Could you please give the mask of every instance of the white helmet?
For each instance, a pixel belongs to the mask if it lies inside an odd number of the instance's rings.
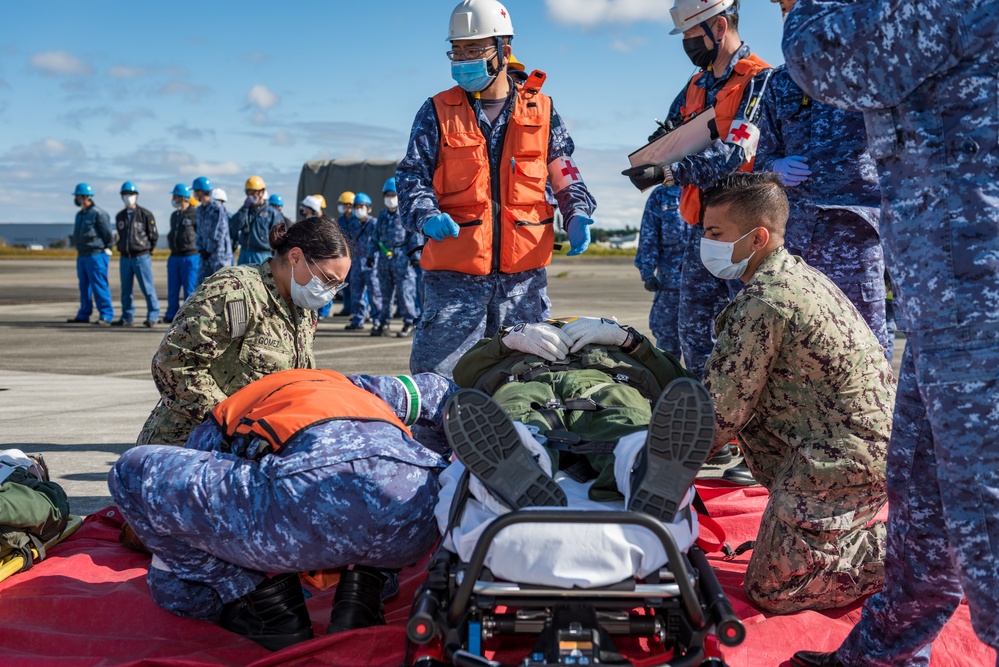
[[[321,215],[322,207],[318,198],[314,195],[309,195],[303,199],[300,203],[301,206],[315,211],[317,216]]]
[[[715,16],[725,13],[734,4],[736,0],[675,0],[674,5],[669,11],[675,27],[669,34],[673,35],[680,34]]]
[[[501,3],[495,0],[464,0],[451,12],[449,34],[446,41],[472,40],[493,37],[507,36],[512,37],[514,33],[511,19],[509,13]]]
[[[211,199],[221,202],[227,202],[227,195],[224,189],[218,188],[214,188],[211,193]]]

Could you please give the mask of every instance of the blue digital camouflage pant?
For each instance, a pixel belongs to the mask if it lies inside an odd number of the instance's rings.
[[[788,248],[789,252],[802,257],[809,265],[823,273],[842,291],[858,310],[884,348],[888,361],[892,359],[894,348],[894,332],[889,334],[886,315],[885,259],[879,236],[872,226],[860,217],[846,211],[831,210],[819,212],[808,248]]]
[[[393,308],[397,307],[397,311],[403,320],[404,324],[411,324],[415,322],[416,316],[416,270],[411,266],[409,258],[403,251],[399,250],[389,259],[380,258],[377,267],[382,306],[380,319],[383,324],[389,323],[393,317]]]
[[[127,449],[111,470],[108,480],[111,496],[142,542],[169,569],[151,566],[147,579],[154,602],[176,615],[216,621],[223,604],[253,591],[268,572],[302,572],[358,564],[387,569],[409,566],[425,554],[439,538],[433,513],[439,487],[432,469],[375,454],[378,439],[393,438],[395,447],[414,450],[416,458],[424,448],[391,425],[371,422],[345,422],[336,443],[296,451],[291,442],[281,455],[266,455],[259,462],[219,451],[222,436],[216,424],[207,421],[192,433],[186,448],[151,445]],[[368,454],[353,459],[335,451],[355,447]]]
[[[722,310],[727,306],[744,284],[738,280],[727,281],[718,279],[708,272],[700,258],[700,242],[704,232],[702,225],[697,225],[692,231],[683,256],[678,315],[679,334],[684,366],[698,378],[703,378],[705,364],[713,348],[716,338],[714,328],[715,320]]]
[[[660,289],[655,292],[653,304],[650,312],[649,321],[650,330],[656,339],[656,346],[679,359],[681,355],[678,320],[679,314],[680,289]]]
[[[547,283],[546,270],[542,268],[514,274],[493,273],[485,276],[477,276],[449,271],[424,271],[424,304],[422,316],[416,327],[410,361],[411,373],[432,372],[451,378],[453,369],[459,358],[482,338],[491,337],[503,326],[511,326],[522,322],[531,323],[541,322],[549,317],[551,305],[546,293]]]
[[[348,280],[352,285],[351,323],[357,325],[362,324],[370,317],[375,325],[381,324],[379,320],[382,308],[377,267],[373,268],[358,265],[366,261],[362,258],[352,264]]]
[[[993,648],[999,646],[999,416],[999,322],[984,325],[910,334],[902,359],[887,466],[889,513],[884,589],[865,603],[861,620],[839,650],[841,661],[851,667],[924,667],[930,664],[930,645],[966,595],[976,635]]]

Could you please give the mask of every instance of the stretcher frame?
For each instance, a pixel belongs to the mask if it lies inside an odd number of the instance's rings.
[[[509,635],[537,635],[537,646],[516,667],[546,667],[596,664],[638,667],[617,653],[610,636],[646,637],[663,645],[667,653],[641,661],[642,667],[724,667],[721,645],[737,646],[745,639],[745,628],[733,610],[703,552],[695,545],[684,555],[663,523],[644,513],[621,511],[581,511],[531,509],[507,513],[492,521],[479,538],[468,563],[461,563],[457,557],[440,546],[428,565],[428,578],[416,595],[407,628],[407,666],[515,667],[483,657],[482,641]],[[632,579],[607,587],[569,589],[494,581],[484,563],[495,537],[508,526],[522,523],[629,524],[646,528],[660,540],[668,558],[667,566],[641,584]]]
[[[21,554],[11,553],[0,560],[0,582],[21,571],[25,564],[25,557]],[[53,547],[71,535],[83,525],[83,518],[72,514],[69,518],[65,527],[59,534],[43,543],[44,548],[46,552]],[[31,549],[34,560],[39,557],[39,552],[33,545]]]

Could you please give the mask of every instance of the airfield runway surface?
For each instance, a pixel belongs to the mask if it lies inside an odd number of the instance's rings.
[[[17,447],[29,453],[44,453],[54,479],[66,488],[74,514],[88,514],[111,503],[106,484],[107,471],[121,453],[131,446],[159,395],[151,379],[150,361],[168,326],[117,328],[65,323],[66,318],[74,317],[79,306],[75,260],[4,259],[0,261],[0,448]],[[549,270],[549,295],[554,316],[583,315],[613,317],[648,334],[648,313],[653,296],[644,290],[631,257],[557,258]],[[411,340],[392,337],[373,338],[366,332],[343,331],[347,318],[335,317],[320,323],[314,347],[318,366],[346,373],[396,374],[407,372]],[[154,275],[163,310],[166,292],[166,261],[154,261]],[[117,256],[111,260],[110,277],[117,319],[121,314]],[[136,285],[136,323],[145,319],[145,301]],[[896,370],[903,340],[896,343]],[[401,320],[392,323],[393,331],[401,329]]]

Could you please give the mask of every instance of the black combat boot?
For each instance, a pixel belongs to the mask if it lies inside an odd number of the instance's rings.
[[[262,582],[253,592],[224,605],[219,622],[220,626],[230,631],[244,636],[273,652],[314,637],[313,630],[305,602],[303,590],[297,573],[283,573]]]
[[[840,661],[836,652],[823,653],[825,652],[799,651],[789,660],[794,667],[843,667],[842,661]]]
[[[352,569],[344,572],[341,576],[334,595],[330,622],[327,628],[327,634],[331,634],[378,625],[385,625],[381,595],[387,577],[379,571],[373,568],[355,565]]]

